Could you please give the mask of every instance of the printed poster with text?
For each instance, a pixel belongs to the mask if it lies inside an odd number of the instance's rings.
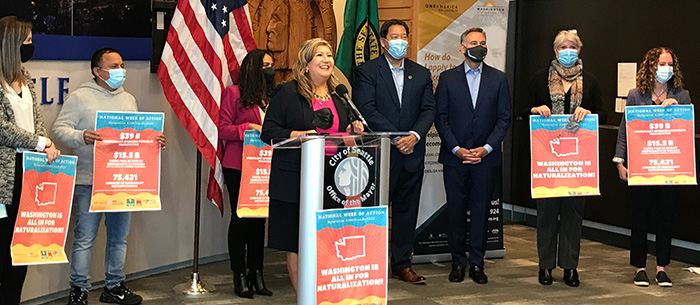
[[[600,195],[599,174],[598,115],[589,113],[580,123],[579,129],[574,132],[569,132],[564,129],[568,122],[569,115],[553,115],[547,119],[537,115],[530,115],[531,163],[531,194],[533,199],[559,197]]]
[[[486,1],[466,0],[420,0],[418,8],[418,47],[416,61],[430,70],[433,80],[433,85],[437,86],[440,74],[445,71],[463,63],[465,56],[460,50],[460,36],[468,27],[481,27],[487,34],[488,54],[483,62],[499,70],[505,71],[509,0],[492,0]]]
[[[388,219],[387,206],[379,207],[365,207],[349,209],[337,209],[325,210],[316,212],[317,251],[316,304],[323,305],[387,304],[388,248]]]
[[[238,217],[263,218],[268,217],[269,199],[269,182],[271,165],[271,161],[273,150],[271,146],[263,142],[260,138],[260,133],[255,130],[247,130],[244,134],[244,141],[243,145],[241,179],[238,201],[237,212]]]
[[[130,112],[107,112],[97,111],[95,130],[100,134],[102,141],[96,141],[94,147],[94,164],[93,191],[90,212],[111,212],[157,210],[161,209],[159,194],[160,184],[161,148],[155,137],[163,133],[164,113]]]
[[[13,234],[11,247],[12,265],[27,265],[61,263],[68,262],[64,248],[69,224],[75,182],[77,157],[65,155],[59,157],[49,164],[45,153],[23,152],[23,176],[19,210]]]
[[[695,157],[694,116],[694,105],[671,105],[666,107],[658,106],[631,106],[625,108],[627,136],[628,185],[697,185]]]

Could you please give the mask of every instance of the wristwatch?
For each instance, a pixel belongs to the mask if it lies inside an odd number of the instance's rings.
[[[622,164],[626,161],[622,158],[618,157],[614,157],[612,160],[613,163]]]

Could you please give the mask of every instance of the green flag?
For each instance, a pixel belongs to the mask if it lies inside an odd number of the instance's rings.
[[[343,73],[352,85],[353,81],[353,68],[379,56],[380,50],[379,34],[377,30],[378,26],[377,0],[347,0],[344,15],[344,29],[338,49],[336,60],[336,65]]]

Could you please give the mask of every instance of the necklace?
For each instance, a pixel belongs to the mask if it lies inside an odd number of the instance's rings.
[[[330,96],[327,90],[326,93],[322,95],[319,95],[314,92],[313,91],[314,98],[318,99],[319,100],[329,100],[330,98]]]
[[[667,90],[667,87],[665,87],[663,91],[659,94],[656,93],[655,90],[652,90],[652,98],[653,100],[653,95],[657,95],[655,96],[658,98],[654,99],[655,104],[657,104],[657,105],[662,103],[661,96],[665,94]]]

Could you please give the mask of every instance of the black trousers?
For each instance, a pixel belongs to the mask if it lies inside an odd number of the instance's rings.
[[[671,236],[674,220],[676,207],[678,199],[679,187],[671,186],[636,186],[630,188],[634,202],[633,207],[633,222],[631,228],[630,264],[635,267],[642,268],[646,267],[647,245],[647,233],[656,233],[656,239],[655,245],[657,266],[667,266],[670,262]]]
[[[478,165],[462,165],[458,166],[444,165],[443,170],[445,188],[447,199],[448,223],[448,247],[451,253],[453,265],[463,267],[468,263],[483,267],[486,244],[486,227],[488,216],[488,210],[495,185],[495,180],[498,167]],[[467,234],[470,240],[467,246]]]
[[[398,164],[390,169],[390,183],[389,198],[391,205],[391,212],[392,216],[391,223],[392,227],[391,232],[391,265],[392,271],[400,271],[411,266],[411,258],[413,250],[415,229],[417,220],[423,174],[423,167],[414,172],[407,171],[402,164]]]
[[[233,272],[246,272],[246,268],[253,270],[263,270],[264,250],[265,218],[239,218],[236,213],[242,171],[224,167],[223,170],[225,182],[229,193],[231,209],[232,213],[229,226],[228,235],[228,242],[230,261],[230,267]]]
[[[26,277],[27,270],[27,266],[12,266],[10,248],[15,224],[18,212],[22,183],[22,154],[16,154],[15,179],[13,194],[13,199],[11,205],[6,205],[8,217],[0,219],[0,305],[20,304],[22,288]]]
[[[576,269],[578,264],[580,249],[580,244],[585,201],[584,197],[563,197],[559,198],[554,198],[540,199],[536,200],[537,208],[537,246],[539,258],[539,269],[554,269],[557,265],[557,260],[560,267],[566,269]]]

